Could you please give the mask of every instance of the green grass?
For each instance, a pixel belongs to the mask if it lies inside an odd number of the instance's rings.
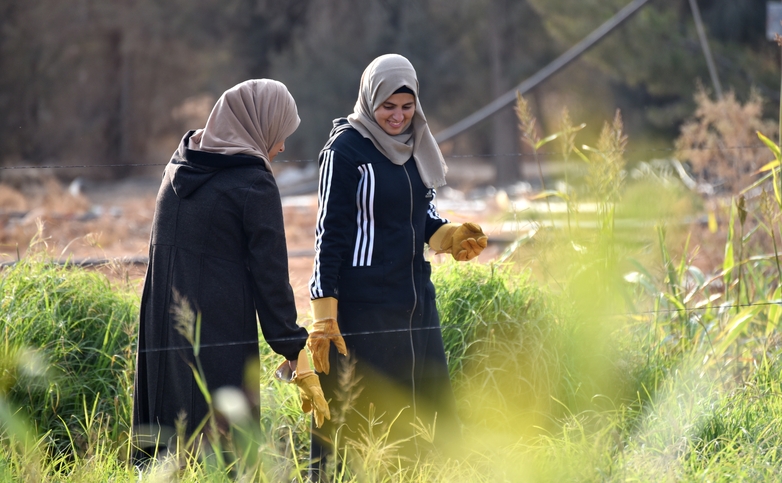
[[[781,470],[782,373],[771,344],[749,342],[767,326],[749,324],[731,347],[763,347],[770,357],[751,368],[742,363],[742,378],[736,379],[734,359],[707,360],[709,344],[690,344],[685,352],[677,341],[675,310],[607,325],[613,329],[597,331],[609,339],[599,346],[611,349],[590,363],[584,341],[590,327],[606,320],[576,311],[581,305],[571,297],[552,293],[531,280],[529,272],[513,267],[470,263],[442,263],[434,269],[443,333],[466,439],[458,460],[425,459],[404,469],[389,468],[374,448],[354,448],[350,470],[337,481],[487,482],[502,481],[771,481]],[[124,463],[127,453],[123,441],[129,421],[133,350],[138,299],[127,285],[114,285],[99,273],[49,264],[43,258],[30,258],[2,272],[0,315],[4,322],[0,375],[0,481],[138,481],[138,472]],[[255,481],[288,481],[303,477],[307,454],[309,417],[301,414],[296,388],[272,380],[271,373],[280,360],[261,340],[259,419],[233,426],[225,447],[242,456],[232,470]],[[179,460],[165,460],[146,470],[141,481],[232,481],[229,469],[183,457]],[[713,334],[720,333],[719,314],[714,314]],[[641,290],[634,295],[641,306],[646,297]]]
[[[446,262],[435,269],[433,281],[437,289],[438,310],[443,328],[443,336],[454,388],[459,398],[462,418],[470,424],[494,431],[511,428],[516,432],[538,431],[535,426],[546,426],[551,416],[561,413],[562,407],[557,401],[567,400],[569,391],[576,382],[573,378],[578,372],[567,349],[569,337],[574,328],[567,316],[567,306],[529,280],[529,274],[509,266]]]
[[[0,395],[10,407],[16,407],[34,429],[37,435],[45,436],[47,447],[57,453],[73,450],[85,454],[95,443],[96,431],[120,445],[130,419],[130,398],[133,374],[133,347],[137,322],[138,298],[126,287],[115,287],[101,274],[80,269],[50,264],[43,257],[33,256],[3,270],[0,282],[0,364],[3,370]]]

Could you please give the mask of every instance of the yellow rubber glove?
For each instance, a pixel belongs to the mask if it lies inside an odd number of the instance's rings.
[[[343,338],[340,332],[337,321],[337,299],[330,297],[326,297],[313,300],[311,302],[314,323],[310,329],[307,346],[312,354],[314,367],[316,371],[328,374],[330,369],[329,357],[330,343],[333,342],[340,354],[347,355],[347,349]]]
[[[462,261],[471,260],[479,255],[487,245],[488,241],[488,237],[483,232],[480,226],[474,223],[457,224],[455,223],[449,223],[440,227],[431,237],[429,243],[430,247],[438,253],[450,252],[455,260]]]
[[[322,425],[325,419],[330,419],[330,411],[320,384],[318,376],[311,370],[305,350],[301,350],[299,354],[295,374],[293,381],[298,385],[300,394],[302,411],[306,413],[312,412],[315,423],[319,429]]]

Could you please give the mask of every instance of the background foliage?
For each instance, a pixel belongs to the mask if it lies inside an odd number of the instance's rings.
[[[536,72],[623,7],[626,1],[534,0],[341,0],[332,2],[253,0],[138,0],[104,1],[6,0],[0,10],[0,163],[96,164],[166,162],[185,129],[201,127],[216,97],[229,87],[250,77],[274,77],[286,83],[298,101],[303,125],[288,144],[287,159],[314,159],[327,136],[332,119],[352,111],[362,70],[372,57],[395,51],[409,57],[418,70],[424,107],[435,132],[467,115]],[[527,95],[544,131],[554,131],[563,105],[570,106],[573,119],[584,120],[594,130],[619,107],[636,146],[668,145],[692,107],[697,79],[709,81],[687,0],[655,0],[587,55]],[[699,2],[723,86],[745,101],[752,86],[772,102],[777,99],[774,74],[778,60],[774,47],[765,40],[765,0]],[[510,106],[495,117],[442,147],[449,153],[507,154],[520,151]],[[494,157],[499,184],[514,182],[520,175],[518,157]],[[92,175],[126,175],[131,168],[88,172]]]

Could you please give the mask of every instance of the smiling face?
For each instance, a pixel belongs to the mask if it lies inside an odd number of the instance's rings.
[[[397,93],[392,95],[387,99],[375,110],[374,115],[376,121],[385,132],[390,135],[397,135],[405,131],[409,125],[415,112],[415,97],[409,93]]]

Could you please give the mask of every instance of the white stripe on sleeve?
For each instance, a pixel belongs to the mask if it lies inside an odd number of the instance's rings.
[[[436,190],[432,189],[432,199],[429,204],[429,207],[427,213],[430,218],[436,220],[441,220],[446,223],[450,223],[448,219],[442,217],[438,212],[434,203],[436,196]]]
[[[373,209],[374,199],[375,183],[374,172],[371,164],[367,164],[358,167],[361,176],[356,194],[357,218],[356,216],[357,230],[352,266],[371,266],[374,241],[374,214]]]
[[[323,162],[320,167],[319,177],[318,198],[318,208],[316,228],[315,255],[313,266],[313,274],[310,281],[310,293],[312,298],[319,298],[323,297],[323,292],[321,284],[320,261],[322,238],[324,231],[324,223],[327,213],[332,180],[333,168],[333,158],[334,152],[330,150],[326,150],[323,154]]]

